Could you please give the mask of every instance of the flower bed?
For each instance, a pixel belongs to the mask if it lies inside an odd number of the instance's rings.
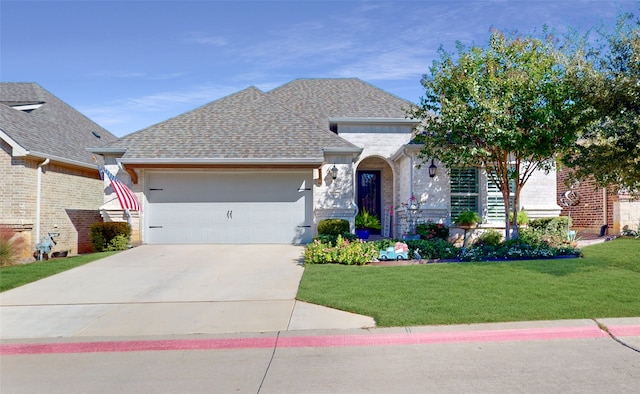
[[[463,249],[457,248],[448,242],[441,239],[437,238],[429,240],[404,240],[409,250],[409,261],[397,262],[389,262],[376,265],[405,265],[441,262],[490,261],[549,259],[567,257],[578,257],[582,255],[581,251],[569,245],[551,246],[545,242],[532,244],[522,239],[501,242],[496,245],[481,242],[474,246]],[[365,265],[376,261],[380,251],[395,245],[399,241],[390,239],[368,242],[360,240],[350,240],[338,235],[335,241],[321,237],[305,247],[304,258],[306,264],[326,264],[331,263],[351,265]]]

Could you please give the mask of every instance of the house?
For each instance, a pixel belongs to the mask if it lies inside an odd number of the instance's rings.
[[[613,187],[603,188],[597,186],[592,178],[585,179],[574,185],[566,185],[571,179],[571,169],[564,168],[557,173],[558,203],[563,207],[561,216],[571,216],[572,228],[582,234],[596,234],[600,236],[609,235],[617,235],[626,230],[638,231],[640,227],[640,199],[634,197],[629,193],[623,190],[617,190]],[[576,192],[579,198],[576,205],[570,207],[562,204],[562,196],[569,190]]]
[[[89,235],[89,225],[102,220],[98,208],[103,202],[102,181],[91,155],[85,148],[99,146],[118,140],[115,136],[86,117],[36,83],[0,83],[0,226],[8,227],[20,234],[24,241],[23,257],[27,259],[36,249],[35,245],[50,232],[60,234],[53,239],[58,243],[51,251],[66,251],[72,254],[92,251]]]
[[[502,195],[488,183],[486,174],[480,169],[453,169],[447,172],[436,160],[434,177],[418,157],[421,145],[411,143],[417,120],[406,118],[406,112],[413,104],[358,79],[298,79],[267,92],[251,87],[178,116],[126,136],[116,142],[90,151],[103,156],[108,167],[137,193],[143,205],[142,212],[132,212],[133,240],[149,243],[307,243],[315,234],[318,221],[329,218],[345,218],[353,225],[356,213],[363,208],[381,218],[383,235],[399,237],[417,222],[430,220],[447,223],[460,211],[471,208],[483,214],[487,226],[502,226]],[[555,173],[539,172],[531,178],[521,197],[521,206],[528,211],[530,217],[557,216]],[[102,210],[105,220],[123,220],[122,212],[108,190]]]

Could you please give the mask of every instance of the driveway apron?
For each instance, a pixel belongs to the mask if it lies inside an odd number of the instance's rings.
[[[335,321],[334,328],[353,328],[374,325],[370,319],[325,308],[312,315],[308,315],[309,306],[294,300],[303,271],[301,263],[302,247],[289,245],[144,245],[0,294],[0,338],[13,338],[166,335],[209,333],[262,332],[309,328],[305,322],[323,321],[325,312]],[[292,325],[292,316],[300,316]],[[294,313],[296,308],[302,311]]]

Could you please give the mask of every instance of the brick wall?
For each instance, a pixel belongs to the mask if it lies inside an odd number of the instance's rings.
[[[68,251],[72,254],[91,252],[92,248],[90,243],[89,232],[90,225],[98,221],[102,221],[98,209],[103,199],[102,181],[94,170],[65,166],[53,162],[43,167],[41,196],[40,237],[45,236],[49,232],[59,232],[53,251]],[[3,142],[0,154],[0,178],[2,182],[0,190],[0,222],[22,232],[26,241],[23,257],[29,257],[35,250],[35,244],[40,241],[35,233],[36,225],[37,167],[43,161],[10,156],[10,147]]]
[[[606,224],[611,227],[614,221],[614,204],[619,198],[616,192],[612,188],[608,188],[606,196],[607,203],[606,210],[606,221],[604,218],[604,204],[603,189],[595,186],[594,180],[590,178],[580,182],[578,187],[574,189],[580,196],[580,202],[577,206],[571,207],[572,227],[577,230],[590,233],[599,233],[602,226]],[[569,188],[566,183],[570,175],[570,171],[565,168],[557,173],[558,204],[562,207],[561,216],[568,216],[570,210],[561,204],[560,198]],[[610,228],[607,234],[613,232]]]

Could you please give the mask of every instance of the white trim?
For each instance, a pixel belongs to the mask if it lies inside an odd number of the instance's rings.
[[[110,154],[123,154],[127,152],[127,148],[86,148],[86,152],[87,151],[91,153],[104,155],[105,154],[109,155]]]
[[[0,130],[0,137],[10,145],[12,149],[12,156],[16,156],[17,157],[22,156],[26,156],[28,153],[28,151],[14,140],[10,137],[1,129]]]
[[[31,104],[19,105],[11,106],[11,108],[21,111],[29,111],[37,109],[41,107],[44,103],[39,103],[35,104]]]
[[[226,164],[249,165],[263,165],[286,164],[294,164],[313,165],[318,166],[322,164],[323,158],[235,158],[121,158],[115,160],[119,163],[125,164]]]
[[[374,118],[342,117],[336,117],[334,118],[329,118],[329,123],[344,124],[362,124],[360,125],[369,124],[393,124],[412,125],[419,124],[420,120],[415,119],[399,118]]]

